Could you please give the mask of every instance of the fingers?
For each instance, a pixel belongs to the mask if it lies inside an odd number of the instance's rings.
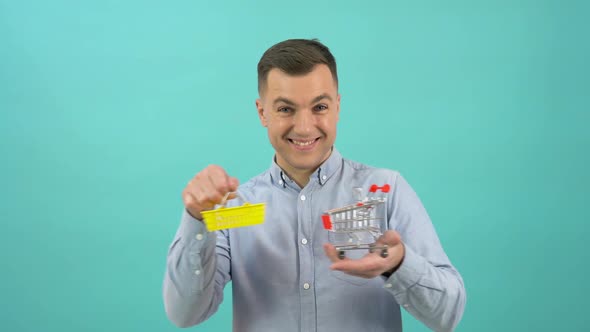
[[[193,179],[191,179],[183,191],[182,198],[186,208],[194,218],[201,219],[200,212],[213,209],[216,204],[220,204],[225,196],[229,192],[236,191],[239,185],[239,181],[235,178],[228,176],[224,169],[216,165],[210,165],[197,174]],[[231,194],[228,199],[233,198]]]
[[[331,244],[328,243],[323,245],[324,250],[327,256],[333,264],[329,268],[345,272],[356,275],[362,275],[376,271],[382,268],[384,263],[382,257],[377,253],[369,253],[362,258],[353,260],[346,257],[342,259],[339,258],[337,249]]]
[[[323,245],[323,247],[327,257],[329,258],[332,263],[335,263],[340,261],[339,257],[338,256],[338,252],[334,246],[331,244],[327,243]]]
[[[331,244],[325,244],[324,249],[325,253],[332,263],[330,267],[332,270],[336,270],[360,277],[371,278],[375,277],[399,265],[405,253],[405,249],[400,235],[395,231],[391,230],[385,232],[376,242],[377,247],[387,245],[388,254],[385,258],[381,256],[381,250],[377,249],[368,253],[363,257],[359,259],[351,259],[347,258],[341,259],[338,258],[338,250]]]
[[[366,277],[373,277],[379,274],[379,271],[383,270],[384,272],[387,265],[386,260],[375,253],[369,253],[360,259],[352,259],[346,258],[333,262],[333,264],[329,267],[334,270],[338,270],[349,274]]]
[[[239,181],[238,179],[233,177],[229,177],[229,190],[232,191],[232,192],[237,190],[239,186]]]
[[[364,277],[364,275],[358,271],[363,271],[363,268],[358,266],[359,264],[359,260],[353,260],[346,258],[340,259],[338,255],[338,250],[331,244],[328,243],[323,245],[324,250],[327,256],[333,264],[329,267],[333,270],[338,270],[354,275]]]
[[[393,230],[388,230],[377,239],[376,244],[381,245],[386,245],[389,247],[393,247],[401,243],[401,237],[398,232],[397,232]]]

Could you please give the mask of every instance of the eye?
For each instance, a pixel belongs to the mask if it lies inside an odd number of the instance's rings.
[[[319,112],[320,112],[324,111],[328,109],[328,106],[324,104],[319,104],[314,107],[314,111]]]
[[[288,107],[281,107],[276,110],[280,113],[282,113],[287,114],[292,112],[292,109]]]

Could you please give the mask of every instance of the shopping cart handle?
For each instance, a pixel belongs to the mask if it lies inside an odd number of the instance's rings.
[[[388,184],[386,184],[382,186],[378,186],[375,184],[374,184],[370,187],[369,192],[374,193],[380,190],[384,193],[388,193],[390,189],[390,185]]]
[[[322,219],[324,228],[328,230],[332,230],[332,224],[330,216],[326,214],[324,214],[323,216],[322,214]]]

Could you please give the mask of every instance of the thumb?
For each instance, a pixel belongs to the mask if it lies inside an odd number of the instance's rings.
[[[236,191],[238,189],[239,185],[239,181],[238,179],[233,177],[229,177],[228,182],[229,186],[229,190],[232,191]]]
[[[392,230],[388,230],[380,237],[379,238],[376,242],[380,244],[387,245],[388,247],[392,247],[402,242],[402,241],[401,237],[397,231]]]

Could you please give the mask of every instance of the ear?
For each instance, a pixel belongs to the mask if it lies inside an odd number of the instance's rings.
[[[339,120],[340,106],[341,99],[341,95],[339,93],[337,96],[337,97],[336,114],[337,112],[337,120]]]
[[[259,118],[263,127],[267,127],[268,123],[264,113],[264,109],[263,108],[261,99],[259,98],[260,99],[256,99],[256,106]]]

